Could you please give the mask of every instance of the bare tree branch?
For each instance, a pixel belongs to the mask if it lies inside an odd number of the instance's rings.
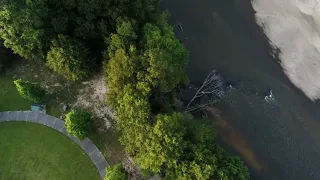
[[[179,28],[182,33],[184,31],[181,23],[177,23],[177,25]]]
[[[203,104],[192,107],[189,106],[196,100],[196,99],[201,97],[204,95],[210,95],[210,94],[214,96],[222,97],[223,93],[222,88],[222,84],[221,77],[217,74],[215,70],[212,70],[208,75],[201,86],[193,97],[188,104],[186,110],[188,112],[206,107],[208,105],[213,103],[217,101],[216,100],[213,102],[212,101],[208,103]]]
[[[205,109],[206,107],[215,103],[219,101],[218,100],[215,100],[211,101],[207,103],[198,105],[193,107],[188,107],[190,108],[185,109],[185,112],[189,112],[197,110]]]

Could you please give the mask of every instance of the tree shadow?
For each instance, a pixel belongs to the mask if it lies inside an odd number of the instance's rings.
[[[2,41],[0,41],[0,73],[4,73],[6,69],[8,69],[12,68],[14,64],[20,60],[21,60],[21,57],[18,55],[14,54],[12,50],[9,49],[4,46]]]

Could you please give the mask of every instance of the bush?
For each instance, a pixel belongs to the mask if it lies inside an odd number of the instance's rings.
[[[107,172],[107,174],[104,180],[128,180],[128,174],[124,169],[121,164],[116,164],[116,165],[108,167],[106,170]]]
[[[73,110],[67,114],[65,120],[67,132],[72,135],[79,138],[79,139],[83,139],[88,136],[89,132],[92,130],[93,124],[90,113],[84,110],[76,109],[78,110]]]
[[[14,84],[15,84],[18,91],[21,96],[29,100],[34,103],[38,103],[41,102],[45,94],[45,90],[41,88],[41,87],[38,83],[34,83],[26,81],[24,81],[20,79],[16,80],[15,79]]]
[[[78,41],[71,38],[71,37],[63,35],[58,35],[58,37],[52,41],[52,45],[50,50],[47,55],[47,65],[53,70],[71,80],[81,80],[91,75],[94,68],[95,60],[89,57],[90,52],[88,48],[85,47],[85,45]]]

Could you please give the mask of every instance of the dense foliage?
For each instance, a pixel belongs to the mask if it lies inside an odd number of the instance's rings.
[[[142,65],[146,72],[139,74],[140,81],[149,83],[153,88],[157,88],[162,92],[170,92],[183,80],[188,57],[187,52],[185,48],[179,41],[175,36],[171,27],[167,24],[166,19],[167,15],[163,14],[158,21],[157,24],[153,24],[147,23],[143,30],[144,38],[143,36],[144,52],[143,62]]]
[[[108,49],[108,53],[105,53],[105,59],[109,60],[105,68],[107,83],[109,90],[107,99],[109,104],[113,107],[117,107],[118,99],[121,98],[124,86],[131,83],[145,96],[150,96],[156,94],[167,93],[174,90],[181,82],[185,80],[185,76],[184,71],[187,64],[187,51],[175,36],[172,29],[166,22],[167,14],[163,13],[155,24],[148,23],[141,28],[143,36],[137,39],[137,34],[134,30],[138,31],[134,20],[122,19],[118,21],[117,28],[117,34],[113,34],[110,39],[110,45]]]
[[[65,119],[66,129],[68,133],[74,136],[80,138],[78,139],[83,139],[88,136],[88,135],[92,129],[93,125],[93,122],[91,118],[91,114],[87,111],[86,110],[76,109],[77,110],[73,110],[67,114]]]
[[[184,140],[183,153],[180,154],[177,166],[167,167],[164,174],[169,179],[210,179],[233,180],[235,179],[240,180],[245,180],[249,178],[248,169],[243,164],[238,157],[231,156],[218,145],[214,123],[210,120],[200,118],[199,120],[187,115],[182,116],[181,113],[178,117],[173,115],[166,117],[169,118],[168,122],[170,122],[172,118],[180,118],[181,126],[185,127]]]
[[[48,10],[48,6],[46,5],[46,1],[26,1],[15,0],[11,1],[2,1],[2,6],[0,10],[0,33],[1,37],[4,41],[4,45],[23,57],[30,58],[36,53],[40,51],[44,48],[42,42],[48,37],[44,35],[45,33],[45,20],[49,14]]]
[[[31,101],[31,102],[38,103],[42,101],[45,94],[45,90],[37,83],[27,82],[29,81],[24,81],[21,79],[17,79],[19,80],[15,80],[14,83],[15,84],[18,91],[21,96]]]
[[[202,119],[194,118],[190,115],[181,113],[181,103],[178,98],[180,90],[188,81],[185,74],[185,68],[187,64],[188,54],[185,48],[175,36],[172,28],[167,22],[168,13],[158,14],[158,0],[27,0],[0,1],[0,37],[4,40],[4,45],[23,57],[30,59],[44,59],[49,67],[58,73],[72,80],[81,80],[91,75],[103,59],[103,65],[107,87],[107,104],[116,110],[118,127],[122,134],[120,141],[143,170],[159,173],[167,179],[180,180],[201,179],[242,180],[249,179],[248,171],[239,158],[231,156],[221,149],[216,140],[215,127],[208,121]],[[81,139],[86,138],[92,127],[91,115],[83,110],[74,110],[66,115],[66,128],[69,133]],[[36,85],[32,83],[25,84],[18,80],[17,86],[20,93],[34,100],[43,91],[35,90]],[[119,165],[109,169],[111,178],[123,177],[123,171]],[[22,88],[31,87],[32,91]]]
[[[107,170],[106,178],[105,176],[104,180],[128,180],[128,174],[124,169],[121,164],[117,164],[112,166],[107,167],[106,172]]]
[[[79,42],[83,41],[88,48],[90,48],[90,52],[98,57],[104,47],[103,43],[104,37],[108,36],[112,33],[116,31],[116,22],[119,17],[130,17],[135,19],[142,24],[149,20],[155,19],[157,14],[158,0],[67,0],[9,0],[0,2],[0,36],[3,40],[5,46],[13,50],[13,52],[27,59],[45,59],[49,50],[56,51],[60,46],[51,47],[51,43],[59,34],[66,35],[75,39],[74,42]],[[82,65],[89,62],[88,66],[91,66],[91,62],[95,59],[87,60],[81,58],[77,61],[85,60],[85,62],[77,62]],[[69,42],[67,46],[76,46],[76,44]],[[81,52],[74,52],[70,54],[81,54]],[[82,48],[76,51],[80,51],[84,48]]]
[[[53,39],[51,48],[47,55],[47,65],[55,71],[69,79],[74,80],[81,80],[86,77],[92,74],[94,67],[94,59],[89,57],[89,49],[85,47],[85,45],[78,41],[67,36],[62,35],[58,35],[57,39]]]
[[[122,18],[117,21],[117,33],[111,35],[107,42],[109,46],[108,51],[104,53],[106,81],[109,89],[107,96],[107,103],[117,110],[118,128],[123,132],[120,140],[125,146],[127,152],[132,156],[142,169],[162,174],[167,179],[177,180],[200,179],[246,180],[249,176],[248,171],[239,158],[230,156],[218,145],[213,125],[202,119],[197,120],[190,116],[174,112],[172,96],[178,92],[179,86],[187,82],[184,73],[187,62],[187,51],[175,36],[171,28],[166,21],[167,14],[162,14],[156,23],[147,23],[143,26],[138,26],[135,20],[128,18]],[[154,101],[162,102],[161,106],[154,106]]]
[[[171,114],[157,114],[156,121],[153,126],[146,124],[132,122],[132,119],[126,119],[131,123],[129,128],[123,130],[124,134],[121,141],[126,145],[126,150],[135,157],[136,162],[144,169],[160,173],[167,179],[177,180],[200,179],[217,179],[230,180],[234,179],[241,180],[245,180],[249,178],[248,170],[243,164],[238,157],[234,157],[227,154],[218,144],[216,138],[215,128],[211,121],[200,119],[194,119],[189,115],[183,115],[179,113]],[[122,140],[126,137],[126,141]]]

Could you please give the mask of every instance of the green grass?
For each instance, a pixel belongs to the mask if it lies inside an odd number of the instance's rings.
[[[25,110],[30,110],[31,106],[31,102],[21,97],[18,92],[13,82],[14,80],[19,79],[40,83],[44,87],[49,87],[50,91],[45,97],[43,104],[47,105],[47,114],[49,114],[59,118],[62,115],[66,113],[61,111],[62,104],[74,104],[78,94],[78,90],[84,87],[83,83],[69,81],[55,73],[51,70],[47,68],[43,62],[32,61],[30,60],[19,59],[14,61],[5,69],[5,73],[0,73],[0,112],[4,111]],[[110,129],[105,132],[99,132],[97,131],[90,134],[90,138],[96,145],[105,157],[109,164],[113,164],[121,162],[125,157],[124,147],[118,142],[119,134],[115,129]],[[95,122],[100,121],[95,119]]]
[[[64,135],[51,128],[41,125],[25,122],[4,122],[0,124],[0,180],[80,180],[96,180],[101,179],[97,170],[90,158],[88,156],[79,146]]]
[[[0,79],[0,111],[4,111],[23,110],[29,110],[30,108],[31,103],[27,100],[21,97],[16,89],[16,88],[13,82],[13,78],[9,76],[1,76]]]
[[[102,153],[105,157],[110,165],[115,165],[113,164],[120,163],[124,158],[125,160],[125,153],[124,148],[120,143],[118,140],[121,134],[117,131],[112,129],[109,129],[105,132],[94,132],[89,135],[89,137],[92,141]]]
[[[47,87],[47,93],[44,99],[43,104],[47,104],[47,114],[53,115],[59,118],[63,113],[61,110],[63,104],[71,104],[75,102],[78,93],[78,89],[83,86],[81,83],[67,80],[63,77],[55,73],[51,70],[47,68],[43,62],[39,62],[35,61],[20,59],[21,60],[16,60],[10,65],[12,66],[6,68],[6,72],[0,74],[0,111],[17,110],[30,110],[31,103],[24,99],[19,95],[13,82],[14,80],[19,79],[40,83],[43,87]]]

